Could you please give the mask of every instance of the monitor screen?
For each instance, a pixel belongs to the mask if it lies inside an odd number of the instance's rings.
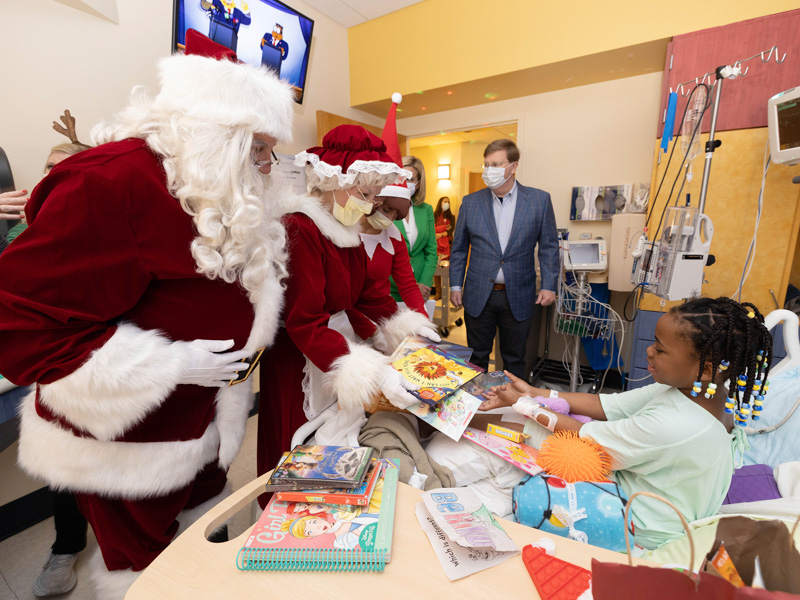
[[[800,147],[800,102],[797,98],[787,101],[778,103],[776,107],[777,113],[778,135],[778,144],[780,150],[785,150]]]
[[[174,0],[173,35],[173,50],[183,51],[186,31],[191,28],[209,36],[212,40],[235,51],[238,59],[249,64],[270,68],[294,88],[296,102],[302,103],[307,72],[314,21],[277,0]]]
[[[573,265],[598,265],[601,261],[599,243],[570,243],[569,250],[570,260]]]

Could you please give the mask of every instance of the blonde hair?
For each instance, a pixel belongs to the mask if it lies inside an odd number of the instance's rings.
[[[368,172],[361,172],[356,175],[353,183],[343,186],[336,175],[330,176],[325,176],[314,170],[313,164],[306,164],[305,168],[307,192],[311,195],[320,196],[323,192],[332,191],[354,187],[370,187],[375,186],[384,187],[392,184],[396,182],[398,178],[397,173],[392,173],[382,174],[376,171]]]
[[[317,517],[312,517],[310,514],[291,521],[285,521],[281,524],[280,528],[282,532],[289,532],[294,538],[304,539],[308,537],[305,532],[306,531],[305,526],[306,522]]]
[[[48,156],[57,153],[64,154],[70,156],[91,148],[91,146],[77,142],[72,143],[65,143],[59,144],[51,148]]]
[[[415,192],[412,196],[412,204],[418,206],[425,202],[426,192],[426,179],[424,166],[421,160],[414,156],[407,156],[402,159],[403,167],[412,167],[419,173],[419,181],[417,184]]]
[[[184,112],[160,108],[142,88],[134,88],[129,106],[119,113],[114,122],[98,124],[91,132],[92,142],[98,144],[134,137],[143,139],[152,151],[159,156],[166,175],[167,189],[180,203],[184,211],[193,218],[198,234],[191,244],[191,250],[198,272],[211,279],[219,278],[230,284],[240,280],[253,301],[257,300],[263,284],[274,270],[280,280],[288,275],[286,268],[285,233],[280,221],[280,207],[267,201],[267,193],[273,181],[259,172],[250,157],[254,133],[251,125],[218,123],[188,115]]]

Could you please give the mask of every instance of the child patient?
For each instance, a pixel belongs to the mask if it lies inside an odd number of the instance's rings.
[[[573,430],[605,447],[612,459],[612,477],[628,497],[641,490],[657,493],[673,502],[689,521],[713,515],[719,510],[729,487],[734,466],[741,466],[741,455],[748,445],[742,428],[751,416],[756,421],[761,411],[772,354],[772,337],[763,323],[763,318],[754,305],[723,297],[715,299],[694,299],[670,310],[657,321],[654,343],[647,349],[648,369],[656,383],[635,390],[614,394],[559,393],[569,404],[570,412],[593,418],[588,424],[558,413],[553,430]],[[452,469],[458,485],[472,486],[490,509],[502,516],[510,512],[510,496],[514,485],[526,474],[466,440],[457,444],[440,435],[426,449],[436,461]],[[631,506],[636,543],[649,550],[682,535],[683,529],[673,509],[651,498],[641,497]],[[535,388],[509,374],[513,383],[496,388],[481,410],[512,406],[521,397],[549,396],[549,390]],[[548,430],[529,419],[524,430],[540,441]],[[484,427],[487,415],[480,415],[477,426]],[[537,421],[547,423],[543,415]]]

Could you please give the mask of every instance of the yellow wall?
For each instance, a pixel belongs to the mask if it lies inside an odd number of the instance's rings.
[[[447,195],[451,200],[451,210],[457,210],[460,205],[460,199],[464,194],[462,184],[462,177],[463,171],[462,167],[461,150],[462,144],[439,144],[441,145],[428,146],[414,149],[412,154],[421,160],[424,166],[426,174],[426,202],[435,209],[439,198]],[[451,176],[449,180],[438,181],[437,168],[439,164],[450,164],[450,172]]]
[[[711,297],[732,296],[738,287],[750,241],[753,235],[767,133],[766,128],[720,132],[715,137],[723,142],[712,160],[705,211],[715,226],[710,253],[716,256],[716,263],[705,269],[706,284],[702,287],[702,295]],[[762,216],[757,241],[755,261],[743,289],[742,300],[752,302],[764,313],[776,308],[769,290],[774,292],[780,307],[783,303],[793,262],[800,218],[799,188],[790,181],[797,172],[796,167],[772,164],[769,168],[764,192]],[[663,188],[649,223],[654,231],[681,161],[673,159]],[[704,154],[693,160],[694,179],[684,187],[682,196],[690,192],[693,206],[698,204],[704,164]],[[647,294],[641,307],[648,310],[661,310],[660,298]],[[654,178],[661,180],[667,160],[665,155],[654,170]],[[705,143],[708,135],[704,133],[700,143]],[[676,303],[666,303],[666,309]]]
[[[508,0],[492,3],[481,0],[427,0],[349,29],[351,105],[356,106],[387,98],[396,91],[406,94],[479,79],[669,38],[676,35],[798,8],[797,0],[707,0],[676,0],[668,4],[651,0],[574,0],[568,4],[528,0]]]

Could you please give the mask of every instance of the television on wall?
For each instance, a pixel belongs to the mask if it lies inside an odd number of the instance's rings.
[[[173,33],[173,51],[183,51],[187,29],[194,29],[208,36],[214,41],[235,51],[238,59],[246,63],[271,69],[292,86],[295,92],[295,101],[301,104],[303,100],[314,21],[283,3],[275,0],[174,0]]]

